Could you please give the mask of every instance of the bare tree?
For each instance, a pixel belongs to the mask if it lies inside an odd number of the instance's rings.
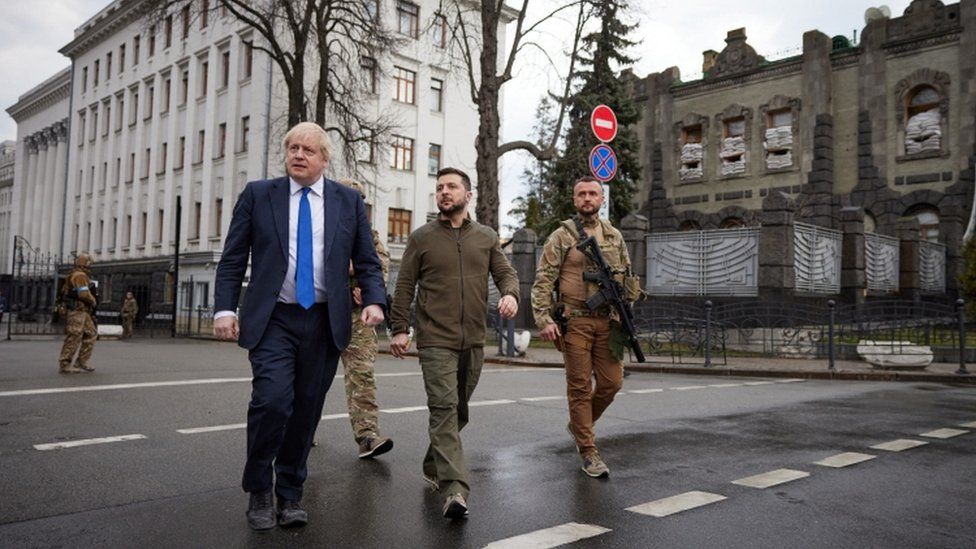
[[[479,127],[475,145],[476,149],[477,194],[476,213],[479,222],[498,229],[499,188],[498,162],[502,155],[515,150],[525,150],[538,160],[550,160],[556,155],[556,148],[565,116],[566,99],[571,92],[577,54],[584,28],[588,19],[590,6],[588,0],[566,1],[531,23],[526,21],[530,0],[522,0],[518,9],[506,6],[503,0],[487,0],[479,2],[464,0],[442,0],[441,10],[451,18],[453,53],[467,76],[473,103],[478,107]],[[571,49],[569,53],[570,65],[561,96],[556,98],[560,108],[549,142],[540,145],[530,140],[517,140],[500,144],[500,124],[499,103],[502,86],[513,78],[513,68],[519,55],[530,48],[537,49],[548,58],[546,50],[530,38],[543,26],[569,10],[576,10],[576,20]],[[499,26],[510,18],[515,24],[511,50],[503,63],[499,64]]]
[[[287,128],[303,121],[313,120],[340,139],[343,160],[351,173],[358,174],[361,168],[362,144],[382,142],[396,124],[391,116],[380,114],[371,116],[367,110],[372,98],[375,72],[380,71],[383,59],[400,44],[396,36],[385,28],[373,2],[359,0],[145,0],[146,23],[157,23],[189,10],[187,15],[195,20],[207,12],[208,17],[224,11],[254,31],[259,38],[248,42],[253,49],[267,54],[280,72],[287,99]]]

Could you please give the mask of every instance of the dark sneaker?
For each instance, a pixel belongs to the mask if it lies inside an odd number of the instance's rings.
[[[60,374],[76,374],[85,373],[85,371],[81,369],[77,368],[73,366],[62,366],[58,369]]]
[[[609,476],[609,469],[598,454],[594,452],[594,453],[583,457],[583,462],[582,471],[589,476],[593,478],[605,478]]]
[[[79,364],[78,367],[81,370],[87,373],[95,372],[95,368],[87,365],[83,365]]]
[[[246,514],[248,525],[254,530],[260,531],[272,529],[276,523],[275,511],[273,503],[271,489],[263,492],[255,492],[250,494],[250,498],[249,507]]]
[[[446,499],[443,510],[443,517],[455,520],[467,517],[469,514],[468,508],[464,498],[461,494],[454,493],[456,494],[450,494]]]
[[[393,445],[392,439],[373,435],[362,440],[359,444],[359,452],[358,456],[360,459],[373,458],[385,453],[392,449]]]
[[[305,526],[308,521],[308,516],[307,512],[298,501],[279,499],[278,524],[283,528],[288,528]]]

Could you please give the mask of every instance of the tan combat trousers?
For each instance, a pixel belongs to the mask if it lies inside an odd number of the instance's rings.
[[[341,355],[344,372],[344,381],[347,398],[347,404],[350,420],[357,444],[369,436],[379,436],[378,413],[374,367],[378,346],[375,329],[361,322],[362,308],[354,308],[352,315],[352,331],[350,343]]]
[[[609,318],[573,317],[568,320],[567,333],[562,336],[562,345],[567,383],[567,393],[570,421],[570,430],[575,440],[580,455],[584,457],[597,451],[593,426],[613,401],[616,394],[622,386],[623,364],[612,356],[610,349],[610,322]]]
[[[77,365],[80,369],[86,367],[92,354],[94,343],[97,338],[97,331],[91,317],[85,310],[72,310],[67,313],[66,335],[60,355],[59,362],[61,369],[66,369],[70,368],[76,352],[78,353]]]

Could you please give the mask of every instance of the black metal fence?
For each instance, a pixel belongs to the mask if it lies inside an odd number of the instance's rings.
[[[63,327],[57,324],[54,312],[55,302],[64,273],[68,271],[68,266],[62,265],[60,257],[42,253],[32,248],[28,241],[19,236],[15,236],[12,271],[9,285],[6,290],[7,309],[4,314],[7,321],[5,337],[9,339],[14,336],[25,335],[54,335],[63,332]]]

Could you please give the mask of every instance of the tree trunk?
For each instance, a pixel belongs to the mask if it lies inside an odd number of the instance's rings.
[[[502,83],[497,75],[498,53],[498,38],[497,34],[499,15],[495,1],[481,2],[482,50],[479,58],[481,82],[477,95],[479,118],[479,128],[476,143],[477,157],[476,161],[477,185],[476,215],[478,222],[498,231],[499,180],[498,173],[498,153],[500,130],[500,117],[498,107],[500,87]]]

